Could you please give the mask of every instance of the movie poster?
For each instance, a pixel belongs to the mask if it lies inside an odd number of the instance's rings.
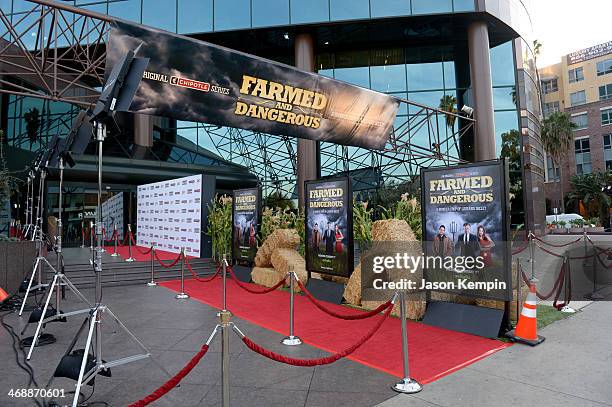
[[[452,260],[453,267],[442,266],[425,270],[430,281],[450,280],[461,276],[473,281],[507,281],[507,289],[480,292],[472,291],[461,294],[501,300],[511,300],[511,257],[508,244],[509,202],[505,164],[503,160],[495,160],[481,163],[440,168],[421,169],[423,237],[426,254]],[[471,258],[475,261],[467,263]]]
[[[234,261],[253,263],[257,250],[257,238],[259,230],[260,208],[261,205],[259,188],[233,190],[233,207],[232,216],[233,220],[232,239],[232,252]]]
[[[296,137],[381,150],[388,140],[399,105],[398,98],[301,70],[293,67],[198,40],[147,27],[116,21],[111,30],[107,50],[106,73],[110,72],[114,64],[129,50],[139,48],[136,56],[150,59],[129,110],[136,113],[166,116],[176,119],[227,126],[279,135]]]
[[[305,243],[306,267],[308,271],[344,277],[349,277],[353,270],[353,235],[352,212],[352,195],[350,178],[340,178],[332,180],[306,182],[305,205]]]

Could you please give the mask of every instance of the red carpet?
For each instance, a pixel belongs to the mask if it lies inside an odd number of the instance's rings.
[[[433,327],[420,323],[408,322],[410,372],[411,376],[423,383],[431,382],[511,345],[494,340]],[[339,351],[353,344],[373,326],[379,316],[361,321],[348,321],[331,317],[319,310],[302,295],[295,297],[295,334],[308,344],[332,353]],[[239,287],[230,279],[227,288],[228,308],[238,317],[284,335],[288,335],[289,313],[289,293],[284,291],[276,291],[263,295],[250,294]],[[399,318],[389,318],[375,335],[352,355],[348,359],[402,378],[401,327]],[[194,298],[216,308],[220,308],[222,301],[222,286],[220,277],[208,283],[201,283],[190,279],[185,281],[185,291]],[[325,303],[331,310],[347,314],[360,311],[333,304]],[[180,281],[175,280],[159,283],[165,287],[179,293]],[[270,344],[260,343],[265,347]]]
[[[132,246],[132,257],[137,261],[150,261],[151,257],[149,250],[149,248],[140,246]],[[159,258],[164,261],[173,260],[177,259],[178,253],[173,253],[157,249],[156,252]],[[129,246],[118,246],[117,251],[122,259],[127,259],[129,256]],[[113,245],[108,246],[108,244],[105,248],[108,253],[113,253]],[[147,252],[147,254],[142,254],[143,252]]]

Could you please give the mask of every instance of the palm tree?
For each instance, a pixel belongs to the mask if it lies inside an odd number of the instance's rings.
[[[457,101],[456,96],[448,94],[444,94],[440,101],[439,109],[451,113],[457,113],[456,105]],[[453,129],[456,118],[456,116],[452,115],[445,115],[446,119],[446,125],[449,129]]]
[[[569,113],[561,112],[556,112],[543,119],[541,130],[541,138],[544,149],[551,158],[553,163],[553,173],[556,173],[555,167],[559,169],[559,188],[561,211],[563,214],[565,211],[563,185],[563,167],[560,162],[567,154],[573,141],[573,135],[572,131],[576,126],[570,119]]]

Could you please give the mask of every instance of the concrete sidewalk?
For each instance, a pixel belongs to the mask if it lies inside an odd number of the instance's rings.
[[[527,406],[550,407],[569,406],[581,407],[594,406],[612,406],[612,302],[598,302],[590,304],[571,317],[555,322],[538,332],[548,339],[536,348],[517,344],[424,387],[423,391],[415,395],[398,395],[378,405],[385,407],[428,406],[493,406],[497,407],[510,406],[516,407]]]

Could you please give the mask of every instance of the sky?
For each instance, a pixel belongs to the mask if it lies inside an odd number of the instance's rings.
[[[539,40],[542,44],[541,53],[538,59],[538,66],[542,67],[560,62],[562,56],[575,51],[612,40],[612,0],[532,0],[530,4],[534,38]]]

